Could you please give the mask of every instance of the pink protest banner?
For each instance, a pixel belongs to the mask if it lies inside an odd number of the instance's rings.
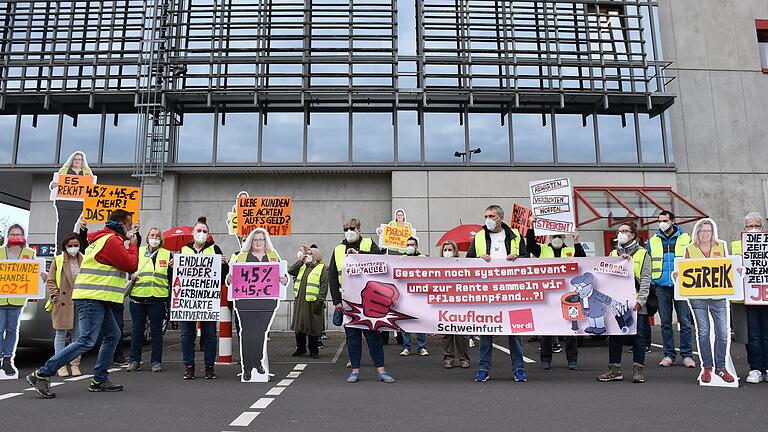
[[[233,265],[232,274],[232,287],[230,296],[230,300],[251,299],[280,299],[280,263],[237,263]]]
[[[636,321],[634,280],[631,262],[620,258],[522,259],[513,262],[460,258],[433,258],[373,255],[347,255],[345,259],[342,275],[343,299],[346,312],[344,325],[359,328],[420,333],[486,335],[611,335],[634,334]]]

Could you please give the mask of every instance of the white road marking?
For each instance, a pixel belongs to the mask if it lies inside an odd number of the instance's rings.
[[[93,377],[93,375],[80,375],[82,376],[74,377],[73,377],[65,379],[65,381],[73,382],[82,380],[87,379]]]
[[[268,391],[265,395],[268,396],[278,396],[287,388],[285,387],[274,387]]]
[[[295,380],[291,379],[284,379],[275,385],[280,386],[289,386]]]
[[[22,393],[9,393],[1,395],[0,396],[0,400],[10,399],[10,398],[18,396],[24,394]]]
[[[342,352],[344,347],[345,347],[346,342],[345,341],[341,343],[334,356],[332,360],[332,364],[335,364],[338,360],[341,355]]]
[[[663,349],[664,348],[663,345],[656,344],[652,343],[651,346]],[[692,353],[695,355],[700,355],[699,352],[693,351]]]
[[[259,412],[245,412],[238,416],[232,423],[231,421],[230,426],[238,426],[245,427],[249,426],[252,421],[261,413]]]
[[[264,398],[264,397],[259,399],[249,408],[254,409],[264,409],[268,407],[275,399],[273,398]]]
[[[297,378],[301,375],[301,371],[292,371],[294,372],[290,372],[286,377],[287,378]]]
[[[507,354],[511,354],[509,349],[494,343],[493,347]],[[523,359],[525,363],[536,363],[535,361],[523,355]]]
[[[302,371],[306,369],[307,365],[308,364],[297,364],[294,369],[295,370]]]
[[[54,387],[65,384],[62,382],[53,382],[49,385],[52,387]],[[36,389],[33,387],[28,388],[24,389],[24,391],[33,391]]]

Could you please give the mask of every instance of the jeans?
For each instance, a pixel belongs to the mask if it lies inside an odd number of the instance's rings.
[[[1,350],[0,357],[5,358],[13,356],[16,346],[18,338],[18,334],[19,320],[22,309],[22,307],[9,306],[11,307],[0,307],[0,348]]]
[[[493,336],[480,336],[480,342],[479,351],[480,359],[478,365],[478,369],[487,371],[491,371],[492,362],[493,340]],[[508,341],[513,371],[524,370],[525,366],[523,358],[523,342],[521,337],[517,336],[509,336]]]
[[[216,321],[201,321],[201,336],[204,353],[204,363],[206,367],[215,365],[217,346],[216,331]],[[195,359],[194,348],[196,337],[196,321],[182,321],[180,326],[181,332],[181,342],[183,362],[185,366],[194,366]]]
[[[130,302],[129,309],[132,320],[131,346],[129,359],[134,362],[141,362],[141,351],[143,343],[147,317],[149,317],[150,324],[151,344],[152,348],[150,362],[153,364],[162,362],[163,337],[162,326],[165,315],[165,302],[151,303],[138,303]]]
[[[362,337],[365,335],[370,355],[376,368],[384,367],[384,353],[380,335],[378,331],[357,329],[358,328],[345,327],[347,340],[348,352],[350,359],[352,369],[359,369],[361,364],[362,350]]]
[[[544,336],[540,338],[540,345],[541,351],[540,358],[542,362],[549,362],[551,363],[553,355],[552,346],[557,339],[553,336]],[[569,363],[575,363],[578,359],[578,344],[576,336],[566,336],[565,341],[566,349],[565,347],[566,358]]]
[[[637,313],[637,329],[633,344],[633,362],[640,365],[644,365],[646,353],[645,351],[647,338],[650,336],[650,323],[647,315]],[[620,368],[623,349],[623,335],[613,335],[608,337],[609,343],[609,364]]]
[[[765,373],[768,369],[768,307],[747,305],[746,308],[748,331],[747,358],[750,370],[758,370]]]
[[[402,336],[403,340],[402,347],[410,351],[412,347],[412,337],[410,333],[404,332],[403,331]],[[417,342],[418,350],[426,349],[426,334],[421,333],[417,333]]]
[[[729,324],[727,318],[727,300],[723,299],[690,299],[690,304],[696,320],[696,324],[699,348],[701,360],[704,367],[714,367],[719,370],[726,368],[726,352],[729,334]],[[714,360],[713,362],[712,344],[710,340],[710,314],[714,325],[715,342],[714,340]]]
[[[124,311],[125,307],[123,303],[117,303],[111,302],[110,304],[113,314],[118,325],[121,336],[115,348],[114,356],[112,357],[116,359],[123,356],[122,336],[124,332]]]
[[[74,300],[75,306],[77,312],[80,334],[76,340],[49,359],[37,372],[39,376],[46,377],[53,376],[60,368],[94,347],[101,333],[102,341],[94,369],[94,380],[102,382],[108,379],[108,369],[117,345],[121,338],[119,327],[108,302],[92,300]]]
[[[658,311],[661,319],[661,330],[663,341],[664,356],[674,360],[676,358],[675,343],[672,325],[672,310],[675,310],[680,326],[680,353],[683,358],[689,357],[693,357],[693,340],[692,317],[690,309],[686,301],[682,300],[674,300],[674,287],[656,286],[656,292],[659,303],[659,307]]]
[[[79,330],[78,320],[74,320],[72,330],[55,330],[54,343],[54,350],[56,354],[57,354],[66,347],[67,343],[67,336],[71,331],[71,341],[76,340],[79,336],[80,333]],[[69,363],[74,366],[79,366],[80,362],[80,357],[78,357]]]

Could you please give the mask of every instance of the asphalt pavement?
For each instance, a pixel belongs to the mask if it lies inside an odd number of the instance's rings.
[[[663,356],[658,346],[647,356],[646,384],[631,383],[631,353],[624,352],[624,382],[600,383],[594,378],[606,368],[608,352],[606,341],[585,339],[580,350],[578,371],[566,370],[565,353],[554,353],[553,370],[543,371],[538,363],[538,343],[526,343],[528,382],[514,383],[509,356],[498,348],[494,350],[494,364],[489,382],[475,384],[473,377],[478,347],[469,349],[474,368],[443,370],[438,336],[427,337],[430,356],[399,357],[400,346],[385,345],[386,368],[398,381],[393,384],[380,383],[365,349],[360,383],[345,383],[347,354],[341,333],[331,333],[319,360],[290,356],[294,349],[291,333],[272,333],[270,344],[270,364],[274,378],[268,383],[239,383],[239,365],[216,365],[217,380],[184,381],[178,332],[167,332],[162,373],[151,373],[146,363],[143,371],[127,372],[116,365],[110,380],[125,385],[123,393],[89,393],[87,379],[73,380],[54,378],[56,399],[42,401],[22,379],[0,382],[0,423],[2,431],[251,431],[255,430],[290,431],[462,431],[530,430],[545,431],[628,431],[661,429],[750,431],[764,430],[765,402],[768,397],[768,383],[747,384],[744,346],[735,345],[731,351],[742,382],[738,389],[700,387],[696,380],[698,369],[686,369],[679,365],[663,369],[656,366]],[[48,350],[20,349],[17,358],[23,375],[47,359]],[[83,360],[83,373],[90,373],[95,357],[93,352]],[[196,352],[198,371],[202,371],[202,352]],[[506,338],[498,337],[496,343],[506,348]],[[149,346],[144,347],[144,360],[148,360]],[[654,328],[654,342],[660,342],[660,336]]]

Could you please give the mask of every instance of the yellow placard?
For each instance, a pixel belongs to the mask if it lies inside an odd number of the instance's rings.
[[[381,225],[382,235],[382,247],[404,249],[407,247],[407,239],[413,236],[413,230],[409,223],[404,225],[406,226],[400,227],[385,225]]]
[[[40,277],[41,263],[36,260],[2,260],[0,263],[0,297],[38,297],[41,282]]]
[[[679,262],[678,276],[679,280],[679,293],[681,297],[685,297],[732,296],[736,294],[736,284],[732,258],[715,258],[711,259],[683,260]]]
[[[84,201],[84,221],[102,223],[107,221],[111,213],[116,210],[121,209],[132,213],[137,221],[140,208],[141,194],[141,188],[137,187],[106,185],[90,185],[86,187]]]

